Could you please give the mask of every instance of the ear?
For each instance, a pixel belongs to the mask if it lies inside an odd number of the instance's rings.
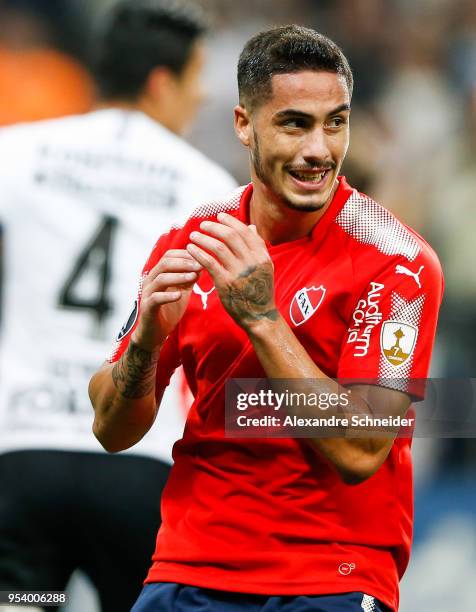
[[[242,144],[248,147],[250,144],[250,137],[252,130],[251,118],[247,110],[241,105],[237,105],[234,109],[234,123],[235,131],[238,137]]]

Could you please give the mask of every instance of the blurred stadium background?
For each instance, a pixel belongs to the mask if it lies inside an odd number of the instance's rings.
[[[215,31],[209,42],[209,58],[207,70],[208,99],[189,138],[200,149],[225,166],[241,183],[248,180],[247,159],[233,132],[232,109],[236,101],[235,67],[242,45],[249,36],[267,25],[294,22],[313,27],[334,38],[348,55],[356,77],[352,117],[352,140],[345,171],[352,184],[377,199],[418,231],[430,242],[440,256],[446,276],[446,291],[432,371],[433,377],[474,378],[476,370],[476,283],[474,247],[476,232],[476,2],[472,0],[258,0],[199,0],[211,15]],[[414,442],[415,474],[415,541],[410,566],[402,584],[401,612],[467,612],[475,609],[476,523],[476,444],[474,439],[420,440]],[[94,89],[88,73],[91,35],[102,13],[115,0],[0,0],[0,125],[86,111],[94,104]],[[96,597],[83,578],[74,577],[72,587],[74,595],[67,612],[96,612]],[[448,398],[447,410],[457,410],[457,397]]]

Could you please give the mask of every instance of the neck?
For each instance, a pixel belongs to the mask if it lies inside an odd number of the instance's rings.
[[[119,99],[101,99],[96,103],[95,107],[97,110],[110,109],[121,109],[125,110],[136,111],[140,110],[139,106],[136,102],[123,100]]]
[[[274,245],[299,239],[308,236],[325,213],[331,203],[338,186],[337,180],[328,200],[319,210],[309,212],[296,210],[289,207],[286,203],[259,180],[253,180],[253,193],[250,204],[250,222],[256,226],[259,234],[265,240]]]

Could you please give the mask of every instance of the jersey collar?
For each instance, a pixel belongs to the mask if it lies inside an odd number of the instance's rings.
[[[344,176],[338,176],[338,186],[331,203],[321,218],[315,225],[310,235],[294,241],[273,246],[267,242],[268,249],[274,251],[307,242],[310,240],[317,243],[324,237],[329,227],[333,222],[354,190],[349,185]],[[238,217],[243,223],[250,224],[250,204],[253,191],[253,184],[251,183],[245,187],[241,196]]]

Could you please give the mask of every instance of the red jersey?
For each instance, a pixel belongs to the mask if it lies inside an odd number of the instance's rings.
[[[312,595],[359,591],[372,595],[394,609],[398,607],[398,583],[408,562],[412,532],[412,473],[409,440],[396,439],[387,459],[375,475],[357,486],[347,485],[313,445],[301,438],[233,439],[224,437],[225,382],[231,378],[267,377],[245,332],[231,318],[221,304],[211,279],[205,271],[199,278],[183,318],[165,343],[159,359],[157,388],[163,388],[175,367],[181,362],[195,399],[181,440],[174,445],[174,465],[162,499],[162,521],[153,560],[146,582],[173,582],[220,590],[267,595]],[[442,293],[442,275],[438,259],[423,239],[368,197],[357,192],[342,177],[332,202],[308,237],[268,247],[275,269],[276,306],[317,366],[330,377],[379,379],[382,385],[390,384],[386,379],[426,378]],[[204,219],[216,220],[217,213],[224,210],[248,224],[251,184],[226,202],[208,204],[197,210],[182,228],[175,228],[159,239],[143,272],[147,273],[169,248],[185,248],[191,234]],[[119,343],[112,359],[117,360],[126,348],[130,332]],[[400,329],[397,352],[395,330]]]

